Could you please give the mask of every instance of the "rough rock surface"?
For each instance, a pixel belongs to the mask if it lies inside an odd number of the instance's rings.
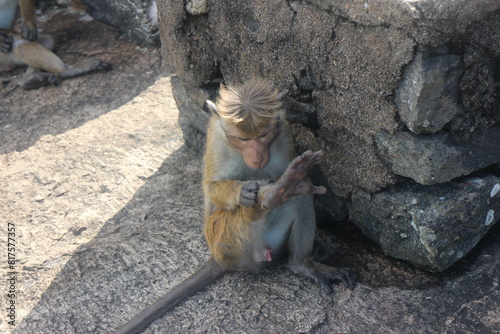
[[[382,132],[376,135],[375,138],[380,156],[391,168],[395,174],[410,178],[423,185],[431,185],[446,182],[492,165],[500,161],[500,127],[492,127],[481,133],[476,134],[467,141],[458,141],[444,132],[435,135],[425,136],[417,136],[409,132],[399,132],[393,135],[386,132]]]
[[[23,68],[0,74],[0,175],[1,247],[6,252],[8,223],[16,223],[17,231],[16,239],[19,276],[17,306],[17,321],[22,320],[35,305],[54,277],[64,265],[74,249],[92,239],[100,228],[99,221],[127,202],[130,194],[143,183],[140,178],[127,180],[128,170],[134,170],[144,178],[155,165],[158,154],[151,154],[139,164],[132,164],[124,169],[116,168],[117,161],[129,162],[134,155],[142,157],[151,137],[147,132],[151,123],[143,124],[139,115],[129,123],[137,123],[136,128],[130,128],[130,142],[137,146],[132,154],[129,148],[111,149],[109,145],[120,136],[121,128],[115,128],[114,133],[109,132],[113,121],[98,127],[89,127],[67,140],[60,140],[65,133],[94,120],[128,102],[155,82],[160,75],[160,54],[158,48],[144,48],[125,39],[116,29],[74,11],[49,10],[37,16],[39,27],[46,33],[53,34],[57,39],[55,51],[65,62],[72,64],[86,57],[98,57],[113,64],[112,70],[104,73],[94,73],[63,81],[59,87],[50,86],[30,91],[12,90],[27,69]],[[1,307],[6,306],[5,290],[6,262],[1,262]],[[0,332],[8,333],[7,317],[0,316]],[[97,175],[105,171],[110,171],[95,184]],[[158,151],[157,147],[149,145],[151,152]],[[110,136],[95,138],[95,134],[105,134]],[[110,188],[116,191],[115,196],[110,196]]]
[[[31,92],[13,91],[0,106],[0,248],[6,252],[7,222],[16,223],[17,263],[16,327],[12,329],[4,312],[0,316],[0,332],[25,334],[62,333],[108,333],[197,269],[210,256],[202,235],[201,161],[182,146],[182,135],[176,123],[178,115],[167,78],[159,80],[159,57],[156,49],[144,49],[121,38],[116,30],[99,22],[80,22],[79,17],[64,15],[48,21],[48,27],[66,44],[58,46],[57,52],[64,59],[80,58],[84,55],[97,55],[114,64],[113,72],[93,74],[65,81],[58,87],[48,87]],[[361,283],[353,292],[340,286],[334,296],[327,296],[310,281],[294,276],[284,265],[256,274],[230,274],[187,301],[152,326],[147,333],[219,332],[270,333],[403,333],[410,328],[417,333],[494,333],[500,331],[500,230],[496,225],[471,253],[443,274],[430,274],[383,255],[381,250],[349,223],[340,224],[328,221],[319,232],[314,256],[333,265],[353,267]],[[3,261],[0,272],[2,278],[0,308],[7,308],[5,277],[9,271]],[[2,96],[23,72],[2,74]]]
[[[419,185],[415,186],[410,183],[403,187],[390,188],[374,194],[370,199],[362,198],[355,199],[349,205],[350,219],[362,228],[364,233],[380,244],[385,253],[410,262],[432,271],[444,271],[471,250],[499,217],[500,213],[500,177],[490,175],[482,178],[464,178],[459,181],[427,187]],[[456,239],[450,239],[448,235],[455,235]],[[448,224],[451,220],[455,224]]]
[[[311,0],[305,1],[265,0],[244,1],[222,0],[186,1],[158,0],[163,55],[166,67],[179,76],[174,85],[174,94],[180,108],[184,138],[190,147],[202,150],[207,115],[203,108],[205,99],[215,97],[220,83],[236,83],[255,77],[262,77],[272,82],[280,89],[289,89],[286,103],[299,149],[322,149],[327,153],[317,180],[327,184],[335,195],[318,202],[324,212],[329,212],[337,219],[342,219],[347,212],[343,203],[366,197],[393,185],[402,186],[409,173],[426,175],[421,183],[447,182],[463,175],[491,172],[484,169],[498,164],[498,138],[494,137],[485,148],[473,153],[475,138],[488,138],[488,129],[500,125],[498,78],[500,2],[494,0],[468,1],[406,1],[402,0],[352,1]],[[395,159],[387,155],[388,148],[377,144],[375,139],[386,134],[394,135],[394,141],[403,140],[397,147],[414,146],[412,161],[417,161],[408,172],[404,170],[404,163],[393,161],[399,156],[403,160],[412,153],[395,152]],[[415,132],[418,136],[405,140],[407,130]],[[443,138],[466,144],[448,145]],[[452,233],[444,236],[451,241],[457,236]],[[457,168],[446,168],[455,162],[461,163]],[[437,169],[440,177],[431,175]],[[421,152],[422,145],[430,148]],[[486,150],[488,159],[481,156]]]
[[[430,48],[417,51],[414,58],[406,68],[399,88],[397,89],[395,102],[401,119],[409,130],[417,134],[426,133],[437,133],[461,111],[459,103],[459,80],[463,72],[463,66],[460,55],[450,55],[446,47],[438,48],[437,54],[432,54]]]
[[[157,45],[159,41],[156,0],[129,0],[125,1],[121,0],[79,0],[85,9],[92,17],[118,28],[123,33],[127,36],[133,38],[139,42],[153,45]]]

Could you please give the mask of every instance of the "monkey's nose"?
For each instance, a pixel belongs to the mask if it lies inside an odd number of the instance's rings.
[[[253,166],[250,166],[252,169],[257,170],[261,169],[261,167],[259,163],[257,162],[255,162],[251,165]]]

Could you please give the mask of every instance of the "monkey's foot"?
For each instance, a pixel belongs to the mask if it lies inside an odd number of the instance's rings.
[[[95,58],[91,58],[86,60],[85,61],[89,64],[91,72],[92,71],[106,71],[111,70],[112,66],[111,64],[101,60]]]
[[[291,268],[294,273],[304,275],[311,278],[328,294],[332,294],[335,290],[334,285],[340,282],[344,284],[348,288],[352,290],[356,287],[356,277],[349,268],[334,268],[315,262],[309,262],[311,263],[290,264]]]
[[[46,72],[38,73],[34,74],[25,80],[20,81],[18,84],[22,89],[28,90],[35,89],[47,85],[51,84],[57,87],[61,83],[61,79],[53,74]]]
[[[262,206],[267,209],[273,209],[287,201],[291,197],[299,195],[316,194],[326,194],[326,188],[321,186],[315,186],[306,180],[308,171],[314,166],[318,164],[322,161],[324,155],[323,151],[313,152],[309,150],[293,160],[287,168],[285,172],[277,182],[276,182],[265,196],[262,202]]]
[[[99,61],[95,68],[96,71],[108,71],[112,69],[112,65],[109,63],[103,61]]]

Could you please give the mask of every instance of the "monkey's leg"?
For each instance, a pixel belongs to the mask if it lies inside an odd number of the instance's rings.
[[[33,41],[37,40],[38,34],[36,25],[35,20],[35,0],[20,0],[19,2],[21,10],[22,20],[22,37],[28,40]]]
[[[48,72],[40,72],[40,69],[35,67],[29,66],[25,73],[23,77],[17,84],[20,87],[26,90],[29,90],[52,84],[52,85],[57,86],[60,84],[61,80],[60,78]]]
[[[267,216],[267,212],[246,207],[240,206],[234,210],[222,209],[217,209],[207,217],[204,230],[207,242],[212,254],[217,261],[227,269],[255,271],[260,268],[260,262],[271,261],[272,250],[266,246],[262,237],[265,228],[264,221]]]
[[[293,204],[296,208],[294,217],[288,217],[294,220],[292,224],[288,242],[289,252],[290,252],[289,265],[293,272],[313,279],[325,292],[329,294],[334,292],[334,282],[341,282],[349,288],[353,290],[356,284],[356,279],[352,272],[346,268],[336,268],[330,267],[312,260],[311,257],[315,236],[316,222],[313,203],[313,197],[309,195],[307,196],[300,196],[293,199]]]
[[[106,70],[110,69],[110,64],[96,59],[86,59],[75,65],[67,65],[56,55],[51,50],[54,45],[54,39],[48,35],[40,35],[37,42],[32,42],[21,39],[19,37],[15,37],[14,48],[12,51],[12,56],[20,64],[25,64],[31,67],[42,69],[51,73],[34,73],[37,71],[29,69],[19,84],[22,88],[27,89],[37,88],[44,85],[51,84],[57,85],[60,82],[59,77],[63,79],[74,77],[93,71]]]
[[[71,78],[85,74],[94,71],[106,71],[111,69],[111,64],[94,58],[89,58],[82,61],[75,65],[65,65],[64,70],[59,73],[60,77],[64,79]]]
[[[31,42],[21,38],[15,34],[14,39],[14,46],[11,53],[9,55],[12,60],[12,66],[19,65],[28,65],[28,68],[23,77],[16,85],[26,90],[38,88],[49,84],[58,85],[61,79],[52,73],[40,73],[40,69],[49,69],[50,66],[58,68],[62,68],[64,64],[57,56],[50,51],[54,46],[54,40],[51,35],[41,34],[37,42]]]

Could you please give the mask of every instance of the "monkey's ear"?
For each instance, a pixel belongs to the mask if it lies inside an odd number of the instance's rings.
[[[216,104],[209,100],[206,100],[206,104],[209,110],[209,111],[215,115],[219,115],[216,105]]]
[[[285,90],[281,91],[278,95],[277,98],[278,101],[283,101],[284,99],[288,94],[289,90]]]

